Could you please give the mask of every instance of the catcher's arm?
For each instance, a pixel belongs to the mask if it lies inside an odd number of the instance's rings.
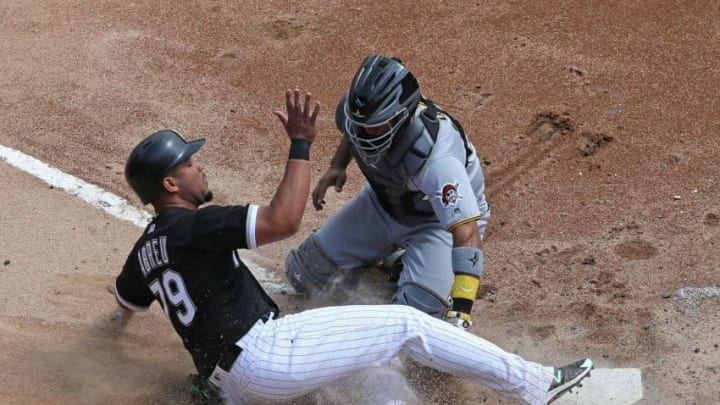
[[[453,237],[452,262],[454,277],[454,281],[451,293],[452,301],[452,308],[448,312],[446,317],[447,321],[465,329],[471,327],[471,311],[478,290],[483,269],[483,260],[482,241],[474,219],[455,226],[451,230]]]

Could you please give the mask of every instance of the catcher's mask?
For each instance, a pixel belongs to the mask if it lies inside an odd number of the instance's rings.
[[[412,118],[421,96],[418,83],[415,77],[401,62],[398,58],[373,55],[365,59],[356,73],[351,85],[344,108],[347,118],[345,128],[350,140],[365,163],[374,167],[390,147],[395,136],[402,131]]]
[[[205,142],[204,138],[189,142],[185,141],[181,134],[175,130],[165,129],[154,133],[148,136],[135,147],[128,158],[125,167],[125,176],[127,181],[144,204],[152,202],[160,195],[162,180],[172,168],[187,160],[201,148]]]

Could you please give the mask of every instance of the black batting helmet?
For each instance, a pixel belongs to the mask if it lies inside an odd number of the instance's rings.
[[[127,181],[144,204],[152,202],[160,195],[162,180],[172,168],[189,158],[199,150],[205,142],[204,137],[187,143],[180,133],[174,130],[166,129],[154,133],[148,136],[135,147],[128,158],[125,167],[125,176]]]

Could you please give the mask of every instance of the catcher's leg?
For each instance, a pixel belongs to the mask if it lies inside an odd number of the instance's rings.
[[[295,249],[291,250],[286,259],[286,276],[289,281],[296,291],[303,293],[316,293],[326,288],[342,277],[342,273],[337,265],[322,248],[319,247],[316,234],[313,233]]]
[[[426,225],[410,228],[402,242],[405,249],[402,259],[403,270],[400,274],[398,282],[398,290],[390,303],[409,305],[436,317],[443,317],[448,309],[448,299],[454,276],[451,263],[452,235],[437,224],[426,224]]]
[[[333,285],[351,271],[360,268],[366,268],[391,249],[390,233],[381,208],[374,199],[372,190],[366,186],[313,234],[308,237],[298,248],[292,250],[286,258],[286,276],[295,289],[301,292],[315,293]]]

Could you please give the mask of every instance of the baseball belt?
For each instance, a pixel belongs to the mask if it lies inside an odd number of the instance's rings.
[[[229,374],[233,365],[241,353],[242,353],[243,349],[233,343],[226,351],[221,354],[220,359],[217,364],[217,368],[218,367]],[[262,315],[259,319],[266,323],[270,319],[274,318],[274,312],[269,312],[269,313]]]
[[[217,367],[221,368],[224,371],[229,373],[234,363],[238,357],[242,352],[242,348],[238,347],[238,346],[234,344],[221,355],[220,359],[217,364]]]

